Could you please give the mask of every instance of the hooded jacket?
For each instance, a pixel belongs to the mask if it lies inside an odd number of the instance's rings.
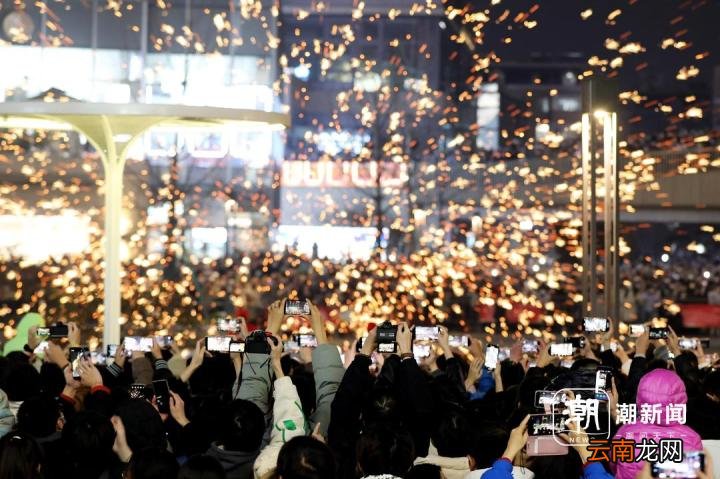
[[[700,436],[691,428],[674,420],[670,420],[666,415],[666,405],[687,405],[687,396],[685,386],[680,377],[673,371],[662,369],[656,369],[644,375],[639,383],[637,393],[637,423],[623,425],[616,434],[615,439],[629,439],[639,443],[645,438],[657,442],[661,439],[681,439],[683,443],[683,451],[702,451],[703,449]],[[616,479],[634,479],[643,467],[644,462],[640,462],[620,462],[616,464]],[[641,424],[641,409],[643,404],[655,405],[659,404],[661,409],[659,420],[652,424]],[[636,448],[635,452],[636,456],[640,450]]]
[[[273,412],[273,426],[271,432],[270,443],[262,449],[254,464],[254,477],[258,479],[273,477],[276,469],[278,455],[283,445],[293,437],[305,435],[307,433],[305,419],[296,387],[293,384],[290,377],[286,376],[275,380]]]
[[[225,471],[228,479],[251,479],[253,476],[253,465],[258,455],[258,451],[251,452],[235,451],[230,451],[223,448],[216,443],[213,443],[207,453],[207,455],[218,460]]]

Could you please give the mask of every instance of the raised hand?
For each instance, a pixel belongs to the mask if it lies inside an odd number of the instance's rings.
[[[125,368],[124,367],[127,357],[126,351],[125,349],[124,342],[121,342],[117,347],[113,361],[121,368]]]
[[[184,402],[180,395],[170,390],[170,414],[181,427],[183,427],[190,423],[186,415]]]
[[[312,327],[316,337],[318,345],[327,343],[327,334],[325,326],[325,322],[319,309],[309,300],[307,300],[311,312],[310,316]]]
[[[452,350],[449,344],[449,334],[448,329],[444,326],[439,326],[438,343],[446,359],[452,358],[453,356]],[[431,347],[431,355],[435,356],[434,355],[434,351]]]
[[[280,329],[282,325],[284,318],[284,311],[285,299],[273,302],[267,309],[268,315],[268,319],[267,326],[266,330],[274,336],[278,337],[280,333]]]
[[[157,336],[152,337],[152,346],[151,353],[154,359],[157,360],[162,359],[162,351],[159,344]]]
[[[77,323],[73,322],[68,322],[68,338],[70,347],[79,347],[81,343],[81,333]]]
[[[97,368],[90,359],[82,358],[80,361],[79,371],[81,384],[91,388],[98,386],[102,386],[103,384],[102,376]]]
[[[367,337],[363,341],[360,353],[370,357],[375,350],[376,344],[377,328],[374,328],[369,332]]]
[[[60,346],[53,342],[49,341],[45,356],[46,360],[55,364],[61,368],[64,368],[69,362],[63,350]]]
[[[475,358],[470,365],[468,372],[468,375],[465,381],[465,387],[468,392],[475,392],[475,384],[480,378],[482,374],[482,370],[484,363],[484,358]]]
[[[402,322],[397,326],[396,340],[398,347],[398,351],[400,355],[407,354],[412,354],[412,332],[406,322]]]
[[[265,339],[270,347],[270,354],[271,364],[273,369],[275,373],[276,379],[281,378],[285,376],[283,372],[281,364],[281,360],[283,352],[283,343],[276,338],[273,338],[277,341],[277,345],[273,339],[269,337]]]
[[[508,441],[506,449],[502,456],[512,461],[515,457],[526,445],[528,438],[527,426],[530,416],[528,414],[519,425],[511,431]]]
[[[121,418],[118,416],[112,416],[111,421],[115,430],[115,440],[113,446],[113,450],[119,458],[121,462],[125,463],[129,462],[132,456],[132,451],[128,445],[125,428]]]

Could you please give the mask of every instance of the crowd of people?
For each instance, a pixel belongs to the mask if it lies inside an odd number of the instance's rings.
[[[370,318],[391,317],[400,320],[441,322],[451,327],[470,331],[482,324],[503,319],[514,322],[506,313],[516,307],[531,307],[537,312],[532,322],[540,326],[564,324],[580,315],[578,272],[572,266],[546,255],[532,264],[491,261],[472,249],[448,248],[444,251],[423,250],[393,261],[376,257],[365,260],[337,261],[304,255],[293,251],[248,253],[244,256],[186,263],[178,266],[172,275],[157,261],[141,257],[124,265],[122,307],[131,334],[141,334],[153,330],[163,330],[186,337],[216,315],[233,314],[239,308],[246,309],[251,320],[263,320],[265,310],[278,290],[311,299],[331,314],[329,318],[341,332],[353,332]],[[65,257],[34,265],[12,260],[0,261],[0,322],[12,325],[12,319],[30,311],[37,311],[45,317],[77,322],[85,332],[93,330],[99,338],[101,328],[103,285],[101,258],[88,255]],[[720,265],[706,255],[694,260],[625,260],[621,265],[621,318],[624,322],[647,321],[657,316],[669,317],[668,305],[687,303],[720,304]]]
[[[713,462],[717,463],[720,440],[720,368],[715,356],[706,355],[699,341],[688,350],[670,327],[664,339],[654,339],[648,327],[631,344],[618,341],[613,330],[590,334],[562,357],[553,346],[570,340],[561,337],[526,348],[535,338],[513,336],[507,359],[494,357],[496,347],[480,338],[465,336],[463,341],[440,325],[434,338],[405,322],[381,323],[355,344],[340,345],[317,306],[307,301],[309,313],[287,312],[284,299],[272,302],[260,330],[241,317],[226,335],[243,349],[217,351],[213,341],[199,338],[190,357],[185,357],[175,343],[168,345],[154,336],[149,351],[127,351],[123,342],[108,361],[94,361],[82,348],[88,341],[75,322],[68,325],[66,337],[47,339],[36,325],[28,329],[26,347],[0,358],[0,479],[65,478],[202,479],[265,478],[292,479],[367,478],[523,479],[657,477],[658,459],[628,461],[619,457],[596,457],[588,438],[598,431],[569,415],[564,423],[568,428],[557,436],[566,441],[565,450],[551,452],[541,445],[533,418],[548,412],[548,404],[538,400],[541,393],[566,394],[557,415],[586,388],[594,389],[600,408],[610,418],[606,439],[681,439],[685,455],[705,454],[694,475],[662,477],[713,477]],[[638,418],[647,403],[683,408],[687,413],[675,422],[665,411],[647,424],[622,424],[623,408],[636,404]],[[312,343],[295,350],[283,342],[283,325],[296,320],[314,335]],[[607,371],[603,385],[597,385],[602,371]]]

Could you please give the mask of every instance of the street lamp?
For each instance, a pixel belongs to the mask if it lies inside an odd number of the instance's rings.
[[[285,114],[252,110],[176,105],[128,104],[116,104],[73,102],[10,102],[0,103],[0,127],[11,127],[43,129],[73,129],[83,134],[96,149],[103,161],[105,177],[105,275],[103,344],[118,344],[120,339],[121,297],[121,261],[120,256],[121,234],[120,227],[122,206],[123,172],[128,153],[133,143],[151,128],[163,125],[177,127],[218,127],[223,125],[256,128],[261,125],[271,129],[281,130],[289,125],[289,116]]]
[[[619,247],[619,175],[617,161],[617,105],[618,91],[616,82],[602,79],[588,79],[583,84],[582,137],[582,231],[581,239],[582,249],[582,270],[583,316],[604,315],[616,324],[619,320],[619,286],[618,269]],[[598,232],[600,220],[604,223],[603,238],[603,268],[604,276],[602,296],[602,304],[598,296],[599,275],[598,270]],[[598,189],[604,190],[604,196],[601,219],[598,210]],[[597,171],[602,167],[602,182],[597,177]]]

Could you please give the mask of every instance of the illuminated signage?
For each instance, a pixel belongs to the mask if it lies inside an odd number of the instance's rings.
[[[316,162],[304,161],[284,161],[282,167],[282,183],[284,187],[365,188],[373,188],[377,186],[377,181],[380,165],[374,161],[365,162],[347,161],[320,161]],[[383,187],[401,187],[407,180],[407,166],[401,163],[383,162],[380,174],[380,182]]]

